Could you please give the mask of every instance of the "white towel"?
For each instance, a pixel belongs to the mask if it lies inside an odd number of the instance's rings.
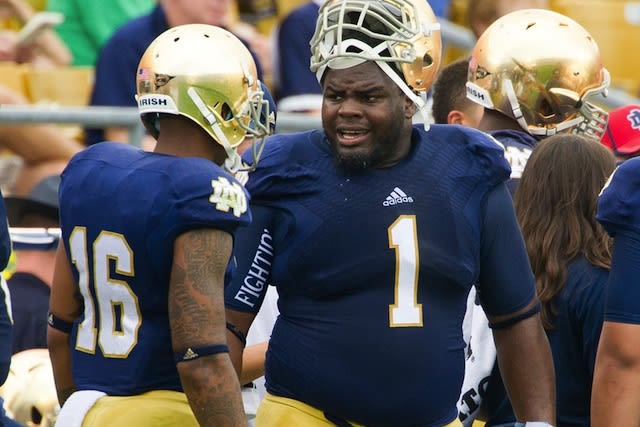
[[[56,422],[56,427],[81,427],[85,416],[87,413],[93,406],[97,400],[106,395],[104,392],[93,390],[83,390],[74,392],[66,401],[58,414]]]

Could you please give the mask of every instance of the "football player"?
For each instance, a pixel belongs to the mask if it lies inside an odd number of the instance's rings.
[[[638,305],[640,269],[640,185],[640,158],[635,157],[625,161],[618,167],[601,193],[597,209],[597,219],[614,239],[611,270],[608,283],[603,326],[596,358],[592,396],[592,426],[596,427],[640,425],[640,395],[637,391],[640,387],[640,356],[637,350],[640,343],[640,310]]]
[[[311,67],[323,88],[322,130],[272,136],[256,169],[248,174],[246,187],[252,197],[253,223],[235,234],[237,267],[224,293],[229,325],[228,340],[236,369],[240,370],[244,337],[270,284],[277,287],[280,311],[269,342],[266,361],[266,396],[257,411],[257,426],[308,426],[359,425],[443,427],[460,425],[456,406],[464,371],[464,344],[461,328],[469,289],[477,282],[491,322],[508,385],[521,421],[555,422],[554,378],[549,346],[540,322],[533,278],[505,182],[510,172],[501,147],[484,133],[460,126],[412,124],[416,110],[425,111],[424,95],[430,88],[440,64],[441,43],[439,25],[425,0],[330,0],[321,7],[313,40]]]
[[[97,144],[76,155],[64,170],[59,193],[62,236],[51,293],[49,343],[58,396],[63,407],[57,422],[62,425],[86,411],[82,425],[152,425],[181,426],[246,424],[238,379],[228,357],[222,296],[224,277],[233,248],[233,232],[251,221],[247,192],[232,174],[244,167],[236,150],[249,133],[258,144],[269,131],[260,118],[266,108],[252,56],[242,42],[226,30],[203,23],[172,27],[153,41],[140,60],[136,75],[137,101],[143,123],[158,142],[153,153],[111,141]]]
[[[606,130],[607,113],[592,104],[592,98],[597,95],[604,95],[609,85],[609,73],[602,63],[599,47],[591,35],[575,21],[559,13],[544,9],[522,9],[507,14],[499,18],[482,33],[472,50],[466,87],[467,97],[485,108],[478,129],[486,131],[504,146],[505,156],[511,165],[511,176],[507,184],[511,193],[515,194],[519,180],[532,150],[541,139],[557,133],[577,133],[598,141]],[[460,405],[461,416],[469,426],[479,408],[488,383],[497,383],[496,408],[489,408],[489,412],[500,410],[498,418],[512,416],[508,403],[504,403],[504,391],[500,384],[500,373],[495,367],[495,348],[487,331],[488,326],[482,308],[477,304],[472,306],[471,345],[473,356],[468,358]]]

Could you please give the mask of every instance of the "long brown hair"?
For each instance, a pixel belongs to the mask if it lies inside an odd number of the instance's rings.
[[[602,145],[577,135],[567,134],[558,134],[541,141],[534,149],[525,167],[514,198],[516,212],[523,234],[533,272],[536,278],[537,293],[542,305],[541,318],[546,329],[553,329],[553,319],[556,313],[553,303],[554,297],[561,291],[566,279],[568,264],[578,255],[583,255],[590,264],[609,269],[611,260],[611,240],[595,219],[595,213],[598,194],[615,167],[615,159],[611,152]]]

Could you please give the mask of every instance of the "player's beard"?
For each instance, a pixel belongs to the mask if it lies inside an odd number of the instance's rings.
[[[346,153],[339,150],[337,141],[327,135],[327,137],[336,165],[341,169],[348,171],[359,171],[377,167],[379,165],[386,163],[393,155],[398,146],[398,142],[402,134],[402,126],[400,121],[398,121],[384,132],[374,137],[375,141],[380,141],[372,146],[369,151],[359,151],[352,153]]]

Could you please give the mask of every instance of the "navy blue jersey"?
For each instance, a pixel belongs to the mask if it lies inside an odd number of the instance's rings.
[[[250,223],[246,191],[236,180],[211,161],[201,158],[182,158],[143,151],[124,144],[101,143],[90,147],[74,156],[63,173],[59,192],[62,235],[70,264],[84,301],[84,312],[74,323],[71,337],[73,377],[78,389],[95,389],[114,395],[136,394],[155,389],[182,390],[173,358],[171,343],[167,301],[174,240],[183,232],[202,227],[219,229],[232,233],[240,226]]]
[[[567,278],[560,293],[553,299],[557,314],[553,319],[554,329],[547,332],[554,363],[556,378],[557,422],[558,426],[590,426],[590,399],[596,353],[602,327],[606,285],[609,274],[608,270],[592,265],[583,257],[578,257],[568,265]],[[496,364],[491,375],[485,401],[489,417],[487,426],[501,425],[507,423],[513,424],[516,420],[503,384],[497,364]]]
[[[625,161],[617,168],[603,189],[598,201],[597,212],[597,219],[614,239],[611,271],[609,281],[605,311],[605,320],[609,321],[636,324],[640,324],[640,286],[638,286],[638,277],[640,277],[640,156]]]
[[[348,173],[337,169],[323,131],[271,136],[257,169],[250,174],[246,187],[251,194],[254,223],[236,234],[238,266],[224,295],[227,308],[256,314],[268,283],[278,287],[280,313],[270,341],[266,365],[267,390],[273,394],[300,400],[339,418],[370,425],[404,425],[439,426],[455,420],[464,367],[463,342],[461,326],[470,287],[479,281],[488,314],[508,314],[527,305],[535,295],[533,280],[509,195],[504,184],[510,172],[501,147],[485,134],[465,127],[433,125],[427,133],[420,127],[413,128],[411,153],[393,167]],[[495,192],[501,207],[492,210],[487,200]],[[489,221],[494,234],[484,235]]]
[[[511,167],[511,175],[507,185],[512,195],[514,195],[525,166],[538,140],[534,137],[525,131],[504,129],[488,132],[504,146],[505,156]]]

